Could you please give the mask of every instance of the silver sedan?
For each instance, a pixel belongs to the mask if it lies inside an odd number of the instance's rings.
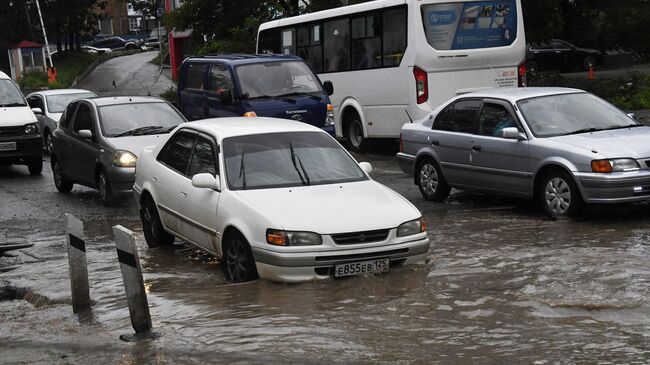
[[[449,195],[451,187],[503,195],[537,199],[549,215],[555,217],[577,215],[584,203],[622,203],[650,200],[650,129],[602,99],[581,90],[558,88],[522,88],[518,89],[496,89],[461,95],[442,105],[422,121],[404,125],[401,135],[401,149],[397,156],[402,169],[413,177],[423,196],[428,200],[441,201]]]

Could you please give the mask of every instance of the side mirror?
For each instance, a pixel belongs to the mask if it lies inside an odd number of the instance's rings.
[[[635,113],[628,113],[627,116],[632,119],[636,121],[637,120],[636,115]]]
[[[93,135],[91,131],[86,129],[82,130],[79,130],[78,134],[80,138],[91,140],[93,137]]]
[[[329,96],[333,95],[334,91],[334,89],[333,85],[331,81],[325,81],[323,84],[325,90],[328,96]]]
[[[231,105],[232,103],[232,94],[230,90],[226,89],[226,90],[221,91],[219,97],[220,95],[220,100],[222,105]]]
[[[44,114],[41,108],[35,107],[36,108],[31,108],[32,112],[35,114],[40,115]]]
[[[360,162],[359,165],[362,170],[367,174],[369,175],[372,173],[373,169],[371,164],[367,162]]]
[[[510,127],[502,129],[501,134],[502,137],[507,139],[524,140],[525,136],[521,133],[520,132],[518,128],[514,127]]]
[[[221,189],[220,181],[218,177],[219,175],[216,177],[211,174],[207,173],[202,173],[192,176],[192,185],[197,188],[202,188],[215,190],[220,191]]]

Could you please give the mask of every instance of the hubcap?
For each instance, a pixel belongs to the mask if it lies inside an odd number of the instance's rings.
[[[154,215],[151,207],[148,203],[144,208],[143,215],[145,226],[145,228],[152,238],[156,238],[156,225],[157,223],[155,219],[154,220]]]
[[[571,191],[567,182],[559,177],[555,177],[548,182],[545,188],[545,202],[550,211],[555,214],[560,215],[564,214],[569,210],[571,203]]]
[[[229,245],[226,255],[226,263],[227,269],[231,279],[236,282],[242,281],[244,279],[247,269],[247,265],[246,254],[245,249],[239,240],[236,240]]]
[[[350,131],[349,135],[350,141],[353,145],[357,147],[360,146],[363,139],[363,132],[361,127],[358,121],[353,121],[350,125]]]
[[[432,195],[436,193],[438,187],[439,181],[438,175],[436,170],[434,166],[430,164],[424,164],[421,169],[419,179],[420,177],[420,184],[425,192],[429,195]]]

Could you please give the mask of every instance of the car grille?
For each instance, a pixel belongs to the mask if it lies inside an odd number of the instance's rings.
[[[324,256],[319,256],[315,257],[315,261],[320,262],[334,261],[359,260],[363,260],[389,257],[389,256],[405,254],[409,252],[409,248],[403,248],[401,249],[397,249],[385,251],[367,253],[357,254],[340,255]]]
[[[378,230],[357,232],[349,233],[335,234],[331,236],[335,243],[340,245],[355,244],[359,244],[375,242],[383,241],[387,238],[389,231],[387,228],[382,230]]]
[[[22,135],[24,127],[22,126],[19,126],[15,127],[0,127],[0,137],[7,137],[18,136]]]

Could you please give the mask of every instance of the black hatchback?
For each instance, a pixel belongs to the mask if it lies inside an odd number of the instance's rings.
[[[592,67],[602,64],[602,55],[599,50],[578,47],[568,42],[557,39],[553,39],[548,42],[531,43],[527,45],[526,52],[526,58],[528,70],[533,73],[543,70],[545,71],[554,70],[565,72],[576,70],[587,70]]]

